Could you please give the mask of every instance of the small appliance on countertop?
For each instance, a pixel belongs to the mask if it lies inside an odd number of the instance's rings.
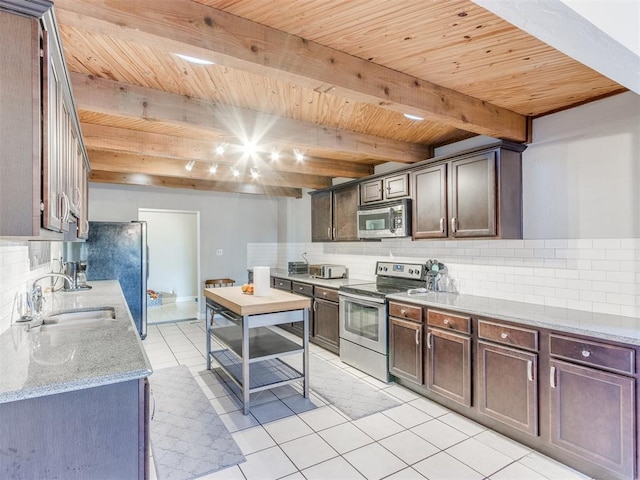
[[[329,264],[313,264],[309,266],[309,275],[315,278],[328,279],[347,278],[348,269],[343,265]]]
[[[288,263],[288,273],[291,274],[308,274],[309,272],[309,264],[305,262],[295,261],[291,261],[289,262]]]

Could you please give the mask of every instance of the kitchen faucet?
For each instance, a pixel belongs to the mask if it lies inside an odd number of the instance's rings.
[[[43,275],[35,279],[32,284],[32,289],[31,294],[33,302],[33,312],[34,318],[40,318],[42,314],[43,302],[44,301],[43,294],[41,286],[36,284],[41,280],[50,277],[63,278],[68,286],[71,287],[73,284],[73,279],[69,276],[64,274],[51,272]]]

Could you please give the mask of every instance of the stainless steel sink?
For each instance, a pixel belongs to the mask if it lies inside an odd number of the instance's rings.
[[[72,309],[52,313],[43,319],[43,326],[72,326],[93,324],[95,323],[112,321],[116,320],[115,307],[105,306],[103,307],[95,307]]]

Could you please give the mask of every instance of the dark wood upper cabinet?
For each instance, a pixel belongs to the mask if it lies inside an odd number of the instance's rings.
[[[333,190],[324,190],[312,193],[311,203],[312,242],[345,241],[357,240],[357,210],[359,203],[359,187],[356,183],[345,187]]]
[[[405,197],[409,196],[410,191],[409,184],[409,172],[403,172],[384,177],[362,182],[361,187],[361,198],[360,200],[362,204],[379,201]]]
[[[416,239],[446,237],[448,233],[447,210],[447,183],[446,179],[447,165],[443,164],[417,170],[412,173],[413,183],[413,204],[412,237]]]
[[[451,162],[450,185],[450,231],[452,237],[481,237],[496,236],[496,224],[497,207],[496,202],[496,161],[495,152],[488,153]]]
[[[357,185],[354,185],[340,189],[334,191],[334,229],[333,238],[336,241],[349,241],[358,239],[357,224],[357,210],[359,203],[359,190]]]
[[[311,237],[313,242],[325,242],[333,240],[333,191],[320,191],[312,195],[311,200],[311,219],[312,233]]]
[[[87,187],[88,161],[81,134],[80,125],[73,101],[69,77],[62,53],[62,46],[51,4],[47,2],[21,2],[0,0],[0,85],[0,103],[2,107],[0,114],[0,169],[3,173],[0,183],[0,202],[2,209],[0,216],[0,236],[56,240],[77,240],[79,221],[88,217],[84,193]],[[86,236],[88,225],[85,221],[80,232],[81,236]]]

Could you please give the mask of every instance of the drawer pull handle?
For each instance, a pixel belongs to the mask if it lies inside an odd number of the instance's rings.
[[[445,318],[443,321],[443,322],[445,325],[449,325],[450,321],[448,318]]]
[[[416,329],[415,334],[415,341],[416,345],[419,345],[419,329]]]
[[[314,299],[313,306],[313,310],[314,312],[317,311],[317,303]]]
[[[500,334],[502,335],[500,335],[502,339],[506,339],[508,336],[508,334],[504,332],[502,333]]]
[[[327,292],[323,292],[323,296],[326,296],[327,294]]]
[[[445,220],[446,219],[442,218],[440,220],[440,232],[444,233],[444,230]]]
[[[405,309],[401,309],[400,311],[401,315],[406,316],[407,311]]]
[[[429,332],[427,338],[427,346],[430,350],[432,347],[432,341],[431,343],[432,336],[431,332]]]
[[[583,350],[581,353],[584,358],[586,358],[590,357],[591,353],[591,352],[587,350]]]
[[[456,217],[452,217],[451,222],[451,229],[453,233],[455,233],[457,232],[456,225]]]
[[[533,363],[530,359],[528,362],[527,360],[527,373],[528,381],[532,382],[533,380]]]
[[[550,375],[549,379],[551,388],[556,388],[556,368],[555,366],[551,366],[550,371]]]

